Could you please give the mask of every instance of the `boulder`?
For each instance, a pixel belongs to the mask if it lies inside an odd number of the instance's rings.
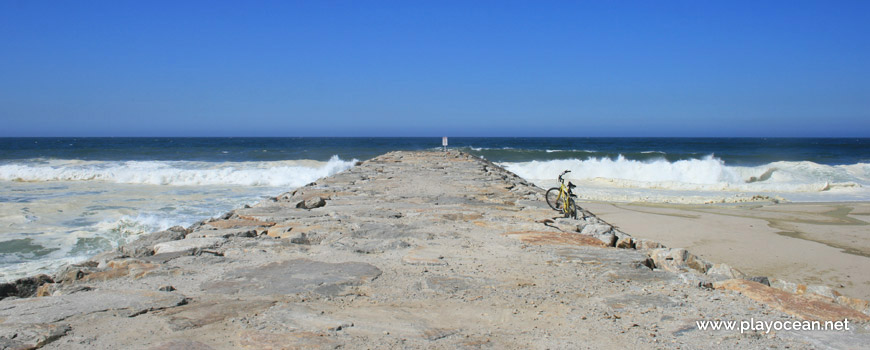
[[[282,224],[280,225],[273,226],[267,229],[266,233],[269,237],[278,238],[282,238],[291,231],[295,227],[299,224]]]
[[[616,235],[612,234],[613,233],[609,233],[607,234],[598,235],[592,236],[603,242],[606,246],[611,247],[615,246],[617,239]]]
[[[58,283],[70,283],[78,280],[82,278],[95,268],[83,266],[76,264],[71,265],[64,265],[56,272],[54,280]]]
[[[625,249],[630,249],[634,248],[634,242],[632,238],[630,237],[624,237],[619,239],[618,239],[616,243],[615,242],[615,247]]]
[[[841,305],[849,307],[865,314],[870,315],[870,303],[866,300],[854,298],[843,296],[839,296],[836,298],[836,302]]]
[[[153,247],[156,244],[169,241],[179,240],[185,238],[189,231],[180,226],[176,226],[167,230],[156,232],[146,235],[141,236],[140,238],[121,247],[120,251],[128,256],[137,257],[152,255],[154,250]]]
[[[94,263],[99,268],[104,268],[109,261],[125,258],[130,256],[123,253],[118,248],[98,254],[86,261],[89,263]]]
[[[692,269],[702,274],[706,273],[708,269],[712,267],[712,264],[701,258],[690,253],[687,253],[686,264]]]
[[[13,282],[0,284],[0,300],[10,297],[26,298],[34,296],[40,286],[46,283],[54,283],[53,279],[49,276],[41,273],[40,275],[23,278],[17,280]]]
[[[312,209],[322,207],[326,205],[326,200],[322,197],[316,196],[301,201],[296,204],[296,208],[305,209]]]
[[[741,279],[731,279],[714,283],[714,288],[736,291],[749,298],[796,317],[806,320],[831,321],[841,321],[845,318],[860,321],[870,321],[870,316],[848,307],[836,304],[825,299],[817,298],[808,298],[804,296],[788,293],[782,290],[766,286],[759,283]]]
[[[696,287],[700,287],[705,285],[709,285],[709,281],[705,277],[707,276],[702,275],[692,272],[688,272],[684,273],[679,273],[678,275],[682,283],[689,286]]]
[[[840,295],[840,293],[830,287],[821,285],[811,285],[807,287],[805,293],[818,295],[827,298],[833,299],[837,299]]]
[[[612,226],[607,224],[602,224],[597,223],[591,224],[583,225],[580,232],[585,235],[598,236],[606,234],[612,230]]]
[[[756,276],[754,277],[748,277],[744,279],[748,279],[747,280],[763,284],[763,285],[770,286],[770,282],[768,278],[769,277],[761,276]]]
[[[547,220],[550,222],[545,222],[545,225],[552,227],[564,232],[579,232],[578,227],[576,220],[563,218],[557,218],[554,220]]]
[[[686,264],[686,260],[690,254],[685,249],[679,248],[669,249],[667,248],[653,249],[649,252],[650,256],[654,263],[656,268],[677,273],[687,272],[690,267]]]
[[[284,237],[285,238],[289,238],[290,242],[296,244],[298,244],[307,245],[311,243],[307,236],[305,232],[303,232],[291,231],[289,235]]]
[[[714,264],[706,271],[706,275],[713,279],[718,281],[743,278],[744,274],[738,270],[733,268],[726,264],[721,263],[719,264]]]
[[[806,288],[806,286],[792,282],[782,280],[778,279],[774,279],[770,281],[770,286],[777,289],[782,290],[786,292],[794,294],[802,293]]]
[[[646,239],[635,239],[635,249],[642,250],[648,250],[662,248],[666,248],[665,246],[658,242]]]

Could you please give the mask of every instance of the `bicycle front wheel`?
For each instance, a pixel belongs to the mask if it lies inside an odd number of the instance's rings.
[[[548,190],[545,197],[548,205],[554,210],[560,211],[563,205],[563,201],[559,197],[560,192],[560,188],[554,187]]]

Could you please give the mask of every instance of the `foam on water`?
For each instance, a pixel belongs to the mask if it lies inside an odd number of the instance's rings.
[[[357,160],[345,161],[333,156],[328,162],[304,161],[236,162],[148,161],[101,161],[57,160],[17,162],[0,165],[0,180],[29,182],[44,181],[100,181],[117,183],[185,186],[196,185],[292,186],[297,187],[333,173],[350,168]]]
[[[545,152],[548,153],[568,152],[580,152],[591,153],[595,153],[598,151],[592,150],[585,150],[587,149],[582,150],[572,149],[573,150],[553,149],[546,149]]]
[[[550,184],[563,170],[571,170],[567,178],[581,184],[600,189],[612,188],[658,190],[653,196],[650,191],[639,191],[643,197],[632,197],[628,191],[619,192],[620,200],[639,200],[672,201],[670,197],[696,196],[701,201],[710,201],[703,196],[716,198],[728,196],[727,192],[741,192],[780,196],[792,200],[856,200],[867,194],[867,188],[870,184],[870,164],[862,163],[847,165],[824,165],[806,161],[796,162],[775,162],[758,166],[730,166],[720,159],[711,155],[698,159],[690,159],[671,162],[661,159],[647,161],[631,160],[621,156],[614,158],[564,159],[547,161],[505,162],[500,165],[522,177],[539,184]],[[810,193],[825,194],[822,196],[806,196]],[[612,201],[615,198],[594,198]]]
[[[309,160],[253,162],[126,161],[34,160],[20,161],[0,166],[0,274],[0,282],[38,273],[51,273],[63,264],[77,262],[135,239],[142,234],[163,230],[175,225],[188,226],[200,220],[221,215],[229,210],[260,201],[264,197],[278,194],[350,168],[357,160],[346,161],[334,157],[326,162]]]

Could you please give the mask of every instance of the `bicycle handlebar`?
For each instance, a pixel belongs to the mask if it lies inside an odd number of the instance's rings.
[[[561,182],[564,182],[563,177],[566,174],[572,171],[569,170],[566,170],[558,176],[558,180]]]

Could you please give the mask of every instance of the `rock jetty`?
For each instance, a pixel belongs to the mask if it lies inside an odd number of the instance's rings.
[[[543,201],[543,190],[492,163],[457,151],[441,152],[392,152],[364,162],[353,168],[298,189],[187,228],[178,227],[151,234],[118,249],[62,269],[52,276],[36,276],[0,287],[0,349],[257,349],[482,348],[505,349],[655,348],[859,348],[870,342],[868,303],[819,288],[809,290],[761,276],[745,276],[726,265],[709,263],[683,249],[667,248],[655,242],[632,237],[583,210],[576,220],[561,218]],[[707,321],[762,322],[838,321],[849,319],[850,330],[702,330],[697,323]]]

